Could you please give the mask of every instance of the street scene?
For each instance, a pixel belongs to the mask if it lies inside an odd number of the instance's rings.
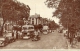
[[[30,40],[18,40],[12,43],[7,46],[6,46],[1,49],[13,49],[11,48],[18,49],[48,49],[46,48],[52,49],[56,48],[61,49],[59,48],[63,49],[67,49],[68,47],[67,48],[67,43],[64,37],[62,36],[64,35],[55,31],[54,33],[50,33],[47,35],[41,34],[40,37],[41,35],[41,40],[40,41],[36,41],[32,42],[30,38]],[[58,36],[57,37],[57,35],[58,35]],[[60,37],[61,37],[61,38],[60,39]],[[59,39],[58,40],[58,38],[59,38]],[[45,45],[45,43],[46,43],[46,44]]]
[[[41,40],[39,41],[33,41],[33,43],[31,39],[27,40],[24,40],[20,39],[22,40],[19,39],[12,43],[11,43],[8,45],[4,47],[0,47],[0,49],[74,49],[69,46],[70,45],[67,41],[67,40],[63,35],[65,34],[61,33],[58,33],[55,29],[55,32],[47,34],[48,35],[40,34]],[[76,49],[79,49],[80,45],[79,46],[80,42],[76,45],[75,46],[74,48]],[[45,45],[45,43],[46,43],[46,44]]]
[[[62,0],[37,0],[33,1],[29,0],[0,0],[0,49],[80,49],[80,19],[79,21],[80,17],[80,4],[79,6],[80,1],[78,0],[64,0],[66,1]]]

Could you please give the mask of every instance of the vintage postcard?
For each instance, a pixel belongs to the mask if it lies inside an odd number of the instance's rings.
[[[4,51],[7,49],[21,49],[25,50],[25,49],[29,50],[30,49],[52,49],[52,51],[55,51],[55,49],[67,49],[65,50],[72,49],[80,49],[80,19],[79,21],[80,17],[80,1],[78,0],[0,0],[0,49],[5,49]]]

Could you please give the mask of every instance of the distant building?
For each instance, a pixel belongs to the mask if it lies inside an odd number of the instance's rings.
[[[28,19],[27,23],[34,25],[38,25],[39,24],[43,25],[46,24],[46,26],[49,22],[50,21],[46,18],[42,18],[39,14],[34,14],[36,15],[31,15]]]
[[[42,23],[40,19],[41,19],[40,15],[38,14],[34,14],[36,15],[31,15],[28,19],[29,24],[36,25],[41,24]]]

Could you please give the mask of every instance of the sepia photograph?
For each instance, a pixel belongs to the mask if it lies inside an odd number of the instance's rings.
[[[79,21],[80,17],[80,0],[0,0],[0,49],[80,49],[80,19]]]

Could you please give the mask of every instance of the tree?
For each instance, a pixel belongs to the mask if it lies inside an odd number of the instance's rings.
[[[19,2],[15,0],[0,0],[1,2],[1,16],[3,19],[3,26],[7,20],[10,21],[16,21],[17,22],[19,20],[23,20],[24,17],[26,20],[27,20],[29,16],[30,12],[30,7],[29,6]],[[3,28],[1,29],[3,30]],[[3,32],[4,31],[2,31],[2,32]]]
[[[78,28],[80,27],[80,22],[79,24],[80,20],[80,3],[79,5],[80,1],[80,0],[46,0],[46,5],[50,8],[56,8],[56,10],[53,14],[53,16],[55,16],[60,19],[60,23],[66,28],[69,28],[67,27],[73,24],[75,24],[77,29]],[[56,2],[57,2],[57,3],[56,4]]]
[[[17,1],[11,0],[9,0],[5,1],[7,0],[2,0],[2,12],[3,16],[2,14],[4,20],[17,20],[25,18],[28,19],[30,13],[30,9],[29,6],[24,4]],[[8,16],[7,17],[7,15],[8,15]]]
[[[41,30],[42,30],[43,27],[42,24],[38,24],[38,29]]]
[[[23,20],[19,20],[18,23],[19,26],[20,24],[21,28],[23,24],[24,26],[24,21]]]
[[[48,25],[49,27],[49,29],[56,29],[60,26],[56,23],[55,23],[54,19],[53,21],[50,21]]]

